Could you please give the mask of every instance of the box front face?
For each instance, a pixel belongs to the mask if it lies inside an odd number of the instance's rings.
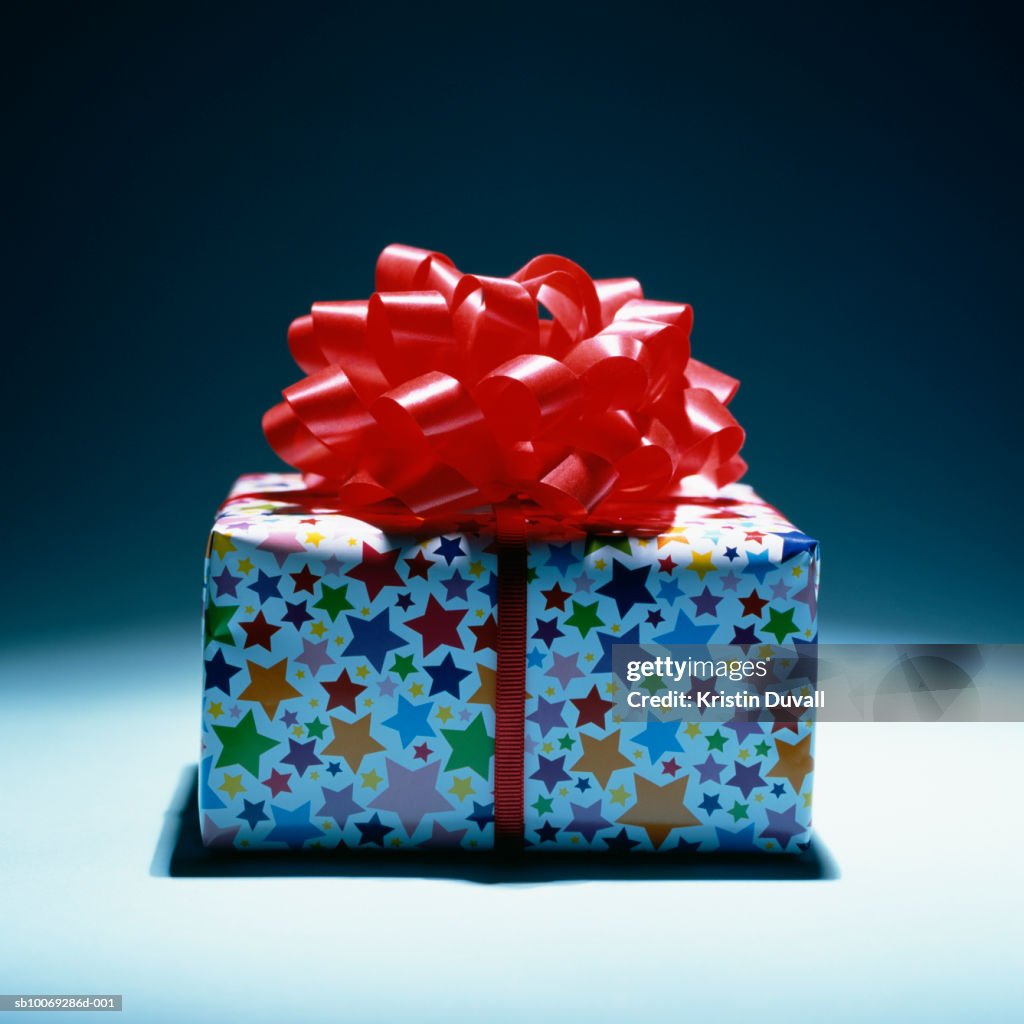
[[[427,540],[389,536],[355,519],[240,498],[217,520],[208,559],[200,813],[206,844],[250,848],[487,848],[493,845],[493,743],[497,629],[497,559],[488,537],[456,532]],[[531,848],[606,849],[794,849],[808,837],[812,727],[776,732],[742,723],[715,729],[697,724],[617,720],[610,648],[615,642],[724,643],[815,638],[815,549],[766,506],[751,504],[715,521],[705,508],[681,509],[675,526],[660,538],[605,537],[531,545],[527,658],[526,839]],[[297,488],[298,478],[289,474],[247,478],[240,489]]]

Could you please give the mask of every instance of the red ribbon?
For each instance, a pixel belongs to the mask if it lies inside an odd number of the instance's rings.
[[[592,280],[576,263],[555,255],[538,256],[508,279],[462,274],[445,255],[393,244],[378,257],[375,293],[367,300],[317,303],[288,329],[289,347],[307,377],[283,391],[284,400],[264,414],[264,430],[270,444],[285,461],[302,470],[315,490],[329,492],[352,512],[395,500],[416,516],[522,499],[551,516],[581,516],[606,502],[679,496],[721,486],[740,477],[747,467],[738,454],[745,434],[726,408],[739,382],[690,357],[691,309],[688,305],[646,300],[636,279]]]
[[[497,533],[499,638],[495,712],[495,845],[516,846],[523,837],[525,670],[527,619],[527,538],[617,529],[658,533],[670,523],[677,499],[717,489],[743,475],[743,432],[726,408],[739,382],[690,357],[691,307],[645,299],[636,279],[592,280],[577,264],[556,255],[537,256],[509,279],[462,274],[445,255],[393,244],[378,257],[375,292],[368,300],[315,303],[311,314],[294,320],[288,334],[290,349],[307,377],[283,391],[284,400],[264,415],[264,432],[277,454],[306,474],[307,490],[297,499],[319,508],[336,508],[395,531],[462,529],[467,509],[480,508]]]

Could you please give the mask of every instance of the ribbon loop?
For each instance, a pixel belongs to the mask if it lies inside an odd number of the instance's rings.
[[[376,292],[366,300],[319,302],[290,325],[287,343],[307,377],[283,391],[284,400],[264,415],[264,431],[271,446],[284,459],[351,504],[353,513],[384,501],[397,502],[417,516],[431,516],[520,495],[533,502],[539,514],[574,515],[592,512],[605,500],[639,495],[656,499],[713,489],[738,478],[746,468],[738,454],[745,435],[727,409],[739,382],[690,356],[691,306],[647,299],[635,278],[594,280],[575,262],[552,254],[537,256],[509,278],[462,274],[445,254],[397,244],[385,247],[376,264]]]

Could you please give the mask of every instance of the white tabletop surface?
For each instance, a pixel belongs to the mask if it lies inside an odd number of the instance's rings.
[[[775,1020],[1021,1020],[1024,1013],[1024,888],[1019,867],[1024,842],[1018,764],[1024,725],[821,724],[817,744],[815,825],[838,877],[802,881],[674,879],[483,884],[435,877],[170,877],[168,871],[175,807],[198,753],[199,638],[188,628],[160,633],[142,631],[8,650],[0,659],[0,993],[123,993],[125,1019],[144,1021],[536,1021]]]

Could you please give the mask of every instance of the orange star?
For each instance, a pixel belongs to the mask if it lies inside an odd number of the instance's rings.
[[[699,821],[684,804],[688,780],[688,776],[678,779],[663,786],[659,786],[638,774],[635,781],[637,801],[628,811],[617,819],[619,823],[636,825],[644,828],[655,848],[660,847],[673,828],[700,825]]]
[[[349,725],[337,718],[329,716],[333,731],[333,739],[321,752],[322,756],[343,758],[354,773],[358,770],[363,758],[386,748],[370,735],[371,714],[367,715]]]
[[[620,732],[616,730],[605,738],[599,739],[580,732],[584,750],[584,754],[570,769],[576,772],[589,772],[593,774],[602,788],[606,787],[612,774],[622,768],[633,767],[633,762],[622,754],[619,748]]]
[[[280,702],[300,696],[300,691],[286,681],[287,658],[268,668],[264,668],[253,662],[247,662],[250,679],[250,684],[241,694],[239,699],[252,701],[260,703],[269,720],[273,720],[277,713]]]
[[[774,767],[765,774],[769,777],[787,778],[796,793],[800,792],[806,778],[813,770],[814,760],[810,753],[811,736],[809,735],[795,744],[782,743],[780,739],[775,742],[779,760]]]

